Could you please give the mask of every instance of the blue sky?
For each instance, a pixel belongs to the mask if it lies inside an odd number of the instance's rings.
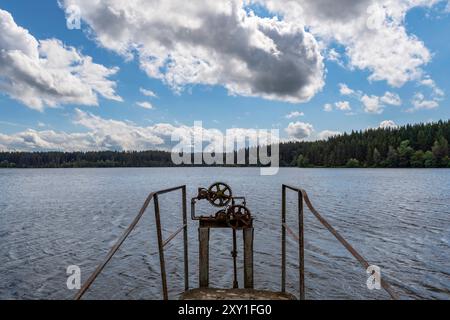
[[[323,65],[308,60],[304,63],[299,53],[299,78],[308,70],[315,75],[306,80],[302,79],[294,91],[281,95],[282,89],[269,87],[260,90],[260,84],[252,79],[240,80],[241,75],[220,68],[222,61],[214,55],[229,50],[232,57],[239,56],[245,45],[253,46],[253,42],[246,42],[238,48],[230,48],[213,38],[210,45],[203,40],[196,41],[194,50],[184,37],[183,45],[193,53],[182,61],[184,48],[173,52],[169,45],[156,54],[152,51],[163,47],[155,45],[156,38],[163,43],[166,27],[175,25],[170,14],[164,22],[164,12],[159,13],[161,30],[149,29],[149,36],[135,36],[141,29],[131,21],[124,22],[124,27],[130,28],[130,32],[118,40],[104,29],[99,21],[115,26],[115,20],[108,21],[106,6],[115,2],[105,0],[103,7],[91,8],[87,1],[21,0],[0,0],[0,26],[9,13],[15,24],[9,23],[8,28],[26,30],[38,42],[49,39],[59,39],[61,48],[74,48],[83,58],[91,57],[93,62],[108,69],[118,68],[116,73],[95,80],[104,82],[115,93],[107,94],[90,89],[96,101],[91,103],[61,96],[51,97],[52,103],[31,103],[32,99],[41,99],[37,88],[29,89],[37,96],[24,98],[18,94],[20,77],[12,70],[0,67],[0,148],[8,150],[85,149],[105,149],[151,148],[153,144],[136,144],[124,142],[108,131],[116,132],[114,128],[103,129],[103,137],[93,120],[105,126],[130,125],[132,131],[163,124],[191,127],[196,120],[201,120],[205,128],[216,128],[223,131],[230,128],[278,128],[283,139],[312,140],[327,136],[327,132],[342,132],[386,125],[399,125],[449,119],[448,96],[450,89],[449,71],[450,67],[450,18],[447,1],[412,1],[418,4],[405,6],[386,19],[397,19],[395,25],[381,24],[375,32],[355,28],[352,35],[330,32],[328,26],[338,30],[352,20],[363,19],[373,1],[367,1],[367,6],[341,21],[341,17],[324,17],[325,10],[306,1],[294,1],[293,7],[303,6],[310,18],[302,20],[301,14],[295,15],[271,1],[261,1],[257,4],[241,4],[249,21],[244,30],[253,32],[251,16],[257,16],[256,29],[273,16],[287,25],[304,28],[291,39],[311,36],[317,56]],[[165,69],[170,59],[154,75],[142,65],[154,56],[175,57],[176,67],[170,72]],[[81,7],[81,29],[67,29],[65,11],[71,4]],[[86,133],[93,132],[88,142],[58,144],[63,134]],[[191,62],[211,64],[220,73],[204,80],[210,74],[201,70],[192,73],[188,66]],[[272,85],[283,81],[283,71],[274,70],[262,76]],[[378,49],[374,44],[383,45],[382,32],[399,33],[390,46],[390,39],[385,40],[388,48]],[[16,50],[10,39],[2,39],[0,34],[0,51],[10,53]],[[225,29],[211,34],[226,37],[229,30],[217,22],[216,27]],[[153,91],[158,97],[144,96],[140,88]],[[109,144],[103,141],[106,130],[109,138],[118,140]],[[118,46],[133,42],[124,54]],[[199,8],[210,14],[215,17],[216,9]],[[152,109],[140,107],[139,102],[151,103]],[[185,20],[198,21],[195,12]],[[310,84],[312,89],[303,92],[303,83]],[[206,52],[205,56],[194,61],[192,57]],[[248,66],[256,61],[242,58]],[[267,59],[267,68],[272,68],[272,61]],[[262,63],[253,68],[265,68],[266,64]],[[251,70],[257,77],[262,70]],[[312,44],[304,42],[304,46],[309,50]],[[36,85],[37,80],[22,85]],[[269,41],[271,33],[263,33]],[[161,9],[154,4],[152,11]],[[266,79],[272,75],[280,79]],[[403,63],[413,67],[403,68]],[[178,16],[184,14],[181,7]],[[296,49],[294,40],[289,40]]]

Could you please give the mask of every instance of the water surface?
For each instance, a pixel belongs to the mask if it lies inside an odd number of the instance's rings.
[[[286,183],[306,189],[313,203],[330,223],[373,264],[380,266],[384,277],[392,283],[395,290],[405,299],[450,299],[450,170],[376,169],[281,169],[277,176],[259,176],[259,169],[237,168],[113,168],[106,169],[0,169],[0,299],[70,299],[76,293],[66,288],[66,269],[68,265],[80,265],[82,272],[82,282],[86,279],[135,216],[149,192],[182,184],[188,184],[188,198],[194,197],[198,186],[206,187],[215,181],[224,181],[232,187],[234,195],[245,195],[255,220],[255,284],[258,289],[280,290],[280,218],[281,184]],[[335,239],[315,219],[307,209],[305,215],[305,258],[306,298],[311,299],[383,299],[389,296],[382,291],[369,291],[366,286],[367,274]],[[151,205],[149,211],[85,296],[92,299],[161,299],[161,289],[153,212]],[[231,230],[211,232],[211,286],[232,287]],[[166,256],[170,297],[176,299],[183,288],[182,237],[178,237],[167,247]],[[161,196],[161,211],[165,237],[181,224],[180,192]],[[297,244],[290,240],[288,244],[288,288],[291,293],[298,294]],[[189,221],[189,241],[191,286],[197,286],[197,224]],[[296,194],[289,194],[288,212],[289,224],[296,229]],[[206,205],[200,208],[205,213],[211,213]],[[240,267],[240,284],[244,283]]]

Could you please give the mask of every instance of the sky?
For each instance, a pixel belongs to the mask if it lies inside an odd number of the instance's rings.
[[[201,121],[206,136],[212,139],[219,133],[229,130],[239,137],[253,129],[278,129],[282,140],[306,141],[323,139],[343,132],[449,119],[450,67],[450,2],[440,0],[251,0],[184,1],[178,0],[131,0],[125,1],[103,0],[0,0],[0,151],[144,150],[169,148],[172,133],[191,134],[195,121]]]

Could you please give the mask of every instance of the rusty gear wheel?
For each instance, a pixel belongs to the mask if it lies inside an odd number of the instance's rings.
[[[217,212],[216,211],[215,218],[218,221],[222,221],[226,222],[228,219],[228,214],[225,210],[221,210]]]
[[[244,206],[240,205],[234,205],[229,208],[227,214],[228,212],[228,220],[227,222],[229,226],[235,229],[238,228],[243,227],[247,227],[251,226],[252,219],[251,214],[248,208]]]
[[[208,201],[214,206],[219,207],[223,207],[229,204],[229,203],[232,199],[232,193],[231,188],[226,184],[221,182],[217,182],[213,184],[208,188]]]

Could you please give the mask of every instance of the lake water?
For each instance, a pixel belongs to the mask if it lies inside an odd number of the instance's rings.
[[[259,169],[237,168],[115,168],[111,169],[0,169],[0,299],[71,299],[75,292],[66,288],[66,268],[70,265],[80,265],[82,281],[86,279],[135,216],[149,192],[187,183],[189,199],[196,195],[197,186],[207,187],[214,181],[224,181],[232,187],[234,195],[246,196],[248,205],[255,219],[255,288],[280,290],[280,223],[281,183],[306,188],[315,207],[371,263],[379,266],[383,277],[391,282],[395,290],[405,299],[450,299],[450,170],[352,169],[281,169],[277,176],[259,176]],[[311,299],[388,299],[386,292],[366,289],[366,272],[316,219],[305,209],[305,260],[306,298]],[[161,299],[161,287],[152,204],[142,220],[84,297],[88,299]],[[231,230],[211,232],[210,275],[211,286],[232,287]],[[178,236],[165,250],[170,298],[176,299],[183,288],[182,237]],[[181,224],[180,192],[161,196],[160,203],[165,238]],[[197,223],[189,221],[190,278],[192,288],[198,284],[197,267],[198,256]],[[298,294],[297,244],[289,240],[287,282],[290,293]],[[288,196],[288,223],[295,228],[296,194]],[[240,280],[242,285],[242,250],[239,250]],[[206,205],[200,208],[210,214]]]

